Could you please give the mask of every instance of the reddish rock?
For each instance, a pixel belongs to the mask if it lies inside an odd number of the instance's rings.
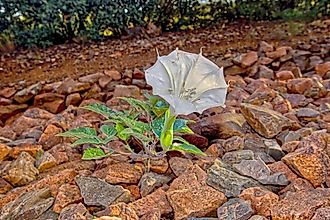
[[[169,162],[171,169],[176,176],[180,176],[183,173],[188,169],[193,166],[193,164],[191,160],[186,158],[177,157],[173,157],[171,158],[170,158]]]
[[[63,139],[62,137],[55,136],[58,134],[62,132],[63,132],[63,130],[53,124],[49,124],[51,125],[48,125],[39,139],[38,143],[43,146],[43,150],[47,150],[58,144],[62,143]]]
[[[286,48],[282,47],[280,48],[277,49],[277,50],[270,52],[266,52],[266,56],[272,59],[278,59],[286,55],[287,53],[287,52]]]
[[[116,85],[115,88],[114,92],[113,97],[128,97],[139,98],[141,96],[140,91],[140,90],[137,86],[131,85],[128,86],[124,85]]]
[[[112,80],[117,81],[121,79],[121,76],[120,72],[119,72],[115,70],[105,70],[104,73],[108,76],[110,76]]]
[[[273,62],[273,59],[271,59],[267,57],[262,57],[259,59],[259,63],[262,65],[268,65]]]
[[[223,148],[222,144],[218,143],[214,143],[216,144],[212,144],[206,149],[205,153],[209,156],[215,158],[220,157],[220,158],[224,155],[225,151]]]
[[[14,102],[10,99],[0,97],[0,106],[4,106],[12,104]]]
[[[135,68],[133,72],[133,79],[145,79],[145,76],[144,72],[136,68]]]
[[[141,217],[140,220],[161,220],[161,215],[159,211],[154,211],[152,212],[151,212]]]
[[[12,87],[6,87],[0,90],[0,96],[4,97],[5,98],[9,98],[13,96],[16,92],[16,89]]]
[[[330,73],[330,62],[324,62],[326,63],[318,64],[316,65],[315,68],[316,73],[322,77],[324,77],[329,71]]]
[[[271,102],[276,96],[277,95],[275,91],[267,86],[263,87],[261,87],[254,91],[249,98],[246,99],[246,103],[247,102],[251,104],[257,105],[261,105],[267,102]]]
[[[294,152],[298,147],[300,143],[300,141],[291,141],[284,143],[281,147],[283,151],[287,152],[288,153]]]
[[[141,198],[140,190],[138,186],[136,185],[124,185],[122,184],[125,189],[129,190],[131,194],[135,201],[136,200],[137,200]]]
[[[91,74],[84,76],[78,78],[80,79],[77,79],[81,82],[88,83],[94,83],[98,81],[100,77],[101,78],[103,76],[105,76],[101,73],[93,73],[95,74]]]
[[[7,158],[10,153],[12,149],[12,148],[5,144],[0,143],[0,161],[1,161]]]
[[[48,151],[50,153],[53,155],[58,165],[59,164],[69,161],[69,156],[70,152],[72,155],[72,147],[68,144],[59,144],[55,146]]]
[[[134,210],[128,205],[124,203],[120,203],[112,205],[108,208],[106,215],[111,219],[108,220],[114,220],[118,219],[123,220],[139,220],[139,218]],[[104,215],[103,219],[102,217],[98,220],[107,220]],[[114,219],[115,218],[117,219]]]
[[[110,76],[106,75],[104,76],[102,76],[98,81],[99,84],[101,88],[105,88],[112,80],[112,78]]]
[[[276,73],[276,77],[277,79],[287,81],[285,80],[293,79],[295,78],[294,74],[290,71],[287,71],[283,70],[285,71],[280,71]]]
[[[192,144],[201,149],[208,147],[208,139],[205,137],[201,135],[197,134],[186,134],[188,135],[183,135],[183,138],[189,142],[191,144]]]
[[[51,102],[58,100],[63,100],[65,97],[66,96],[62,95],[55,93],[41,93],[43,94],[36,95],[34,98],[34,105],[39,106],[39,105],[43,105],[44,103]]]
[[[53,209],[54,212],[59,213],[63,210],[62,209],[71,204],[76,203],[82,202],[82,198],[80,194],[80,191],[77,185],[71,184],[64,184],[59,188],[58,193],[55,200],[54,204]]]
[[[38,94],[41,89],[41,84],[39,83],[35,83],[37,84],[34,84],[17,92],[14,96],[14,100],[21,104],[25,103],[32,99],[34,96]]]
[[[259,45],[259,50],[262,52],[270,52],[274,51],[274,47],[270,44],[266,43],[268,42],[262,41],[261,41]]]
[[[5,194],[13,188],[7,181],[0,177],[0,194]]]
[[[78,106],[81,101],[81,99],[82,99],[80,94],[78,93],[73,93],[71,94],[66,97],[65,104],[67,106],[71,105]]]
[[[242,199],[247,200],[251,202],[251,205],[256,214],[263,215],[261,216],[269,217],[271,214],[271,207],[279,201],[279,197],[274,193],[265,189],[258,187],[253,187],[243,190],[239,197]]]
[[[150,170],[157,173],[161,173],[161,174],[166,172],[167,171],[169,167],[169,162],[168,164],[167,158],[162,158],[160,159],[156,159],[150,160]]]
[[[312,219],[310,220],[326,220],[330,219],[330,207],[324,207],[326,208],[321,208],[317,209]]]
[[[28,105],[24,104],[18,104],[20,105],[11,104],[13,105],[9,105],[1,106],[0,109],[0,121],[4,121],[9,118],[18,113],[23,111],[28,108]]]
[[[89,89],[90,89],[91,86],[90,83],[87,83],[77,82],[72,79],[65,79],[62,84],[56,89],[57,92],[61,94],[68,94],[85,91]]]
[[[169,189],[166,193],[170,203],[174,211],[175,219],[185,219],[189,217],[200,217],[207,216],[208,214],[213,212],[227,200],[225,196],[222,192],[218,191],[211,187],[206,184],[207,175],[197,164],[187,170],[172,182]]]
[[[298,219],[311,219],[315,213],[316,209],[320,207],[325,207],[330,205],[330,199],[329,201],[330,193],[330,189],[325,189],[317,188],[319,189],[314,189],[302,191],[295,193],[288,194],[285,198],[276,203],[272,208],[271,213],[272,220],[277,220]]]
[[[42,146],[40,145],[30,144],[32,145],[25,145],[17,147],[13,147],[11,152],[10,153],[10,157],[14,158],[15,160],[22,152],[26,152],[29,153],[32,157],[36,158],[37,154],[41,152],[42,152]]]
[[[37,169],[38,167],[39,172],[44,172],[44,171],[53,167],[57,165],[57,161],[56,160],[53,156],[53,155],[48,152],[44,152],[44,153],[41,157],[37,159],[36,164]]]
[[[225,69],[224,74],[227,76],[228,75],[232,76],[239,75],[246,73],[247,70],[241,67],[234,65],[235,66],[230,66],[230,67]]]
[[[257,52],[256,52],[253,51],[249,52],[245,54],[241,55],[240,61],[240,65],[244,68],[250,67],[251,66],[258,61],[258,56]]]
[[[93,219],[93,217],[82,203],[78,203],[80,204],[73,204],[69,205],[62,210],[58,218],[58,220],[86,220]]]
[[[304,94],[306,91],[311,89],[313,85],[313,80],[309,78],[300,78],[298,79],[294,79],[288,80],[287,85],[288,91],[291,93]]]
[[[267,165],[272,172],[273,173],[282,173],[286,176],[289,181],[292,181],[298,177],[297,175],[290,170],[290,168],[281,161],[277,161],[277,162],[270,164]]]
[[[312,145],[304,147],[298,149],[294,152],[288,154],[281,159],[287,165],[300,176],[308,180],[316,187],[321,186],[326,181],[326,177],[329,175],[328,170],[328,165],[330,162],[329,157],[325,154],[323,150],[315,145]]]
[[[139,164],[132,164],[124,162],[119,162],[121,163],[117,163],[111,164],[106,167],[101,169],[94,172],[94,176],[104,179],[109,183],[114,184],[122,183],[129,184],[137,184],[139,181],[143,173],[143,168],[144,167]]]
[[[162,189],[157,189],[156,191],[136,201],[129,204],[129,207],[133,209],[139,217],[140,217],[154,211],[159,211],[162,215],[164,214],[168,214],[172,212],[172,208],[168,200],[167,199],[165,191]]]
[[[76,176],[76,172],[72,169],[68,169],[70,170],[64,170],[54,174],[55,175],[50,175],[33,183],[23,187],[18,188],[14,191],[9,192],[4,196],[0,198],[0,208],[1,208],[6,204],[16,199],[20,194],[24,192],[28,192],[32,191],[36,189],[40,189],[45,187],[49,187],[51,191],[53,196],[56,196],[58,192],[59,187],[65,183],[69,183],[73,181],[75,176]]]

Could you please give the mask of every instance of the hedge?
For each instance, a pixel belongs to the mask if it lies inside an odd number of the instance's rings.
[[[210,0],[26,0],[22,1],[12,0],[0,0],[0,47],[8,42],[12,43],[17,47],[44,47],[65,42],[78,38],[93,40],[101,40],[110,37],[120,36],[132,28],[146,26],[149,22],[159,26],[163,31],[201,27],[225,20],[245,19],[258,20],[268,20],[294,18],[312,18],[330,14],[330,4],[328,0]]]

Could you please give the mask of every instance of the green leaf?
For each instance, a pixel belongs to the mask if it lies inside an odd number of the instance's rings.
[[[121,122],[121,124],[122,124],[142,134],[147,131],[150,131],[151,129],[150,125],[146,123],[132,119],[129,118],[125,116],[116,116],[114,119]]]
[[[177,143],[174,143],[171,148],[170,150],[182,151],[198,155],[201,155],[206,156],[206,154],[200,150],[200,149],[195,146],[191,144],[187,144],[185,143],[181,144]]]
[[[173,129],[175,133],[178,132],[176,133],[189,134],[193,134],[193,131],[187,126],[188,120],[182,119],[176,119],[175,123],[174,121]]]
[[[116,112],[112,110],[108,107],[105,105],[98,103],[94,103],[89,105],[88,105],[81,107],[81,108],[92,111],[101,115],[107,118],[109,118],[112,114],[116,114]]]
[[[128,141],[128,140],[130,137],[131,136],[121,132],[126,128],[120,123],[116,123],[116,124],[115,128],[117,132],[117,136],[122,140],[124,141]]]
[[[173,139],[174,141],[178,141],[183,143],[186,144],[190,144],[188,141],[181,137],[177,136],[176,135]]]
[[[114,126],[110,125],[103,125],[100,127],[100,131],[104,134],[109,138],[113,138],[115,136],[117,132]]]
[[[85,160],[89,160],[100,159],[108,156],[112,154],[111,153],[105,154],[103,150],[99,148],[87,148],[86,150],[85,148],[82,159]]]
[[[170,114],[170,110],[168,109],[165,114],[165,120],[164,124],[160,137],[160,141],[161,147],[165,150],[167,150],[173,143],[173,135],[174,137],[173,127],[176,117],[177,116],[173,116]]]
[[[154,134],[159,138],[161,135],[162,130],[164,126],[165,117],[164,119],[164,117],[160,117],[155,119],[151,122],[151,127]]]
[[[93,128],[84,127],[80,127],[78,128],[74,128],[70,130],[63,133],[57,134],[57,136],[67,137],[84,138],[96,136],[97,134],[96,130]]]
[[[132,129],[131,128],[127,128],[123,130],[120,133],[120,134],[125,136],[130,137],[132,136],[136,138],[142,142],[144,143],[148,143],[152,141],[153,141],[153,139],[143,134],[136,132]]]
[[[77,146],[83,144],[92,144],[99,145],[104,144],[104,141],[100,138],[97,136],[93,136],[95,137],[87,137],[81,138],[77,140],[73,143],[72,144],[73,146]]]
[[[127,102],[128,103],[133,107],[138,110],[143,110],[147,113],[150,113],[150,107],[146,102],[130,97],[121,97],[123,98],[119,98]]]

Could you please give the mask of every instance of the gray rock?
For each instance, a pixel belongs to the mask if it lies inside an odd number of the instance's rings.
[[[280,146],[276,141],[277,140],[269,139],[265,139],[263,140],[265,147],[266,145],[266,153],[268,154],[272,157],[277,161],[281,160],[281,158],[285,156],[285,154],[282,150]]]
[[[207,175],[207,179],[206,181],[208,185],[222,192],[228,197],[238,196],[242,190],[243,190],[250,187],[260,186],[260,184],[256,181],[250,178],[242,176],[239,174],[231,170],[229,166],[219,160],[216,160],[212,166],[208,169]]]
[[[145,173],[140,180],[139,184],[138,184],[140,188],[140,193],[143,197],[149,194],[158,188],[165,184],[169,183],[172,179],[172,177],[166,175],[162,175],[150,172],[149,173]]]
[[[263,161],[259,158],[258,159],[252,160],[243,160],[238,164],[234,164],[233,166],[237,171],[240,174],[246,176],[251,177],[256,180],[263,179],[264,179],[271,175],[271,171],[270,170]]]
[[[122,186],[112,185],[99,178],[88,176],[80,176],[76,178],[76,182],[79,188],[80,188],[81,194],[84,199],[84,203],[87,205],[103,206],[107,207],[113,203],[116,202],[122,201],[123,199],[126,200],[126,196],[128,192],[128,191],[123,188]],[[125,202],[129,202],[129,199],[128,201]]]
[[[243,160],[252,160],[254,159],[254,155],[253,151],[249,150],[240,150],[238,151],[233,151],[225,153],[222,159],[225,163],[232,164],[239,163]]]
[[[22,194],[13,201],[7,204],[2,208],[0,216],[0,220],[7,220],[30,219],[36,219],[44,213],[48,209],[53,205],[54,199],[51,195],[50,189],[46,188],[42,188],[44,189],[40,189],[33,191],[27,192]]]
[[[59,216],[59,214],[58,214],[52,210],[49,209],[49,210],[45,212],[36,219],[37,220],[57,220]]]
[[[275,173],[262,179],[263,178],[258,179],[259,182],[265,185],[283,186],[287,186],[290,182],[286,176],[282,173],[278,173],[280,172],[276,173]]]
[[[263,216],[257,215],[255,215],[250,218],[248,219],[251,220],[267,220],[267,218]]]
[[[72,204],[64,208],[61,212],[59,216],[58,220],[82,220],[93,219],[93,217],[88,211],[85,206],[81,203],[77,204]]]
[[[245,201],[238,198],[234,198],[232,199],[231,199],[220,207],[219,207],[217,211],[218,219],[221,220],[247,220],[252,216],[253,212],[250,201]]]
[[[308,120],[306,119],[312,120],[310,119],[315,119],[320,116],[320,112],[316,110],[309,108],[301,108],[296,112],[296,116],[299,118],[305,119]]]

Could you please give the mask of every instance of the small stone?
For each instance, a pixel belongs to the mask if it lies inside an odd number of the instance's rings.
[[[277,50],[270,52],[266,52],[266,56],[272,59],[278,59],[286,55],[287,53],[286,48],[282,47],[280,48],[277,49]]]
[[[2,178],[0,176],[0,194],[5,194],[13,188],[9,183]]]
[[[117,81],[121,79],[121,76],[120,72],[119,72],[115,70],[105,70],[104,73],[108,76],[110,76],[112,80]]]
[[[9,105],[1,106],[0,111],[0,121],[4,121],[18,113],[23,111],[28,108],[28,105],[26,104],[21,104],[17,105],[15,104],[11,104],[13,105]]]
[[[252,216],[253,212],[252,208],[251,207],[251,203],[240,199],[238,198],[233,198],[228,201],[218,208],[217,213],[218,219],[221,220],[234,220],[232,219],[239,220],[247,220]]]
[[[134,210],[128,205],[124,203],[119,203],[110,206],[105,210],[97,213],[97,215],[105,215],[109,216],[110,219],[103,217],[102,217],[98,220],[139,220],[139,218]],[[113,219],[116,218],[118,219]]]
[[[166,193],[169,201],[174,211],[175,219],[185,219],[189,217],[202,217],[216,210],[220,206],[227,200],[223,193],[216,190],[211,187],[206,185],[207,174],[197,165],[195,165],[188,170],[173,181],[169,189]]]
[[[42,147],[41,145],[31,144],[26,144],[21,146],[15,147],[13,147],[10,153],[10,157],[14,158],[14,159],[18,158],[21,153],[24,152],[28,153],[33,157],[35,158],[36,157],[38,153],[42,152]]]
[[[3,174],[1,174],[4,179],[10,183],[15,186],[22,186],[27,184],[31,182],[36,179],[39,172],[34,166],[35,159],[29,154],[25,152],[22,152],[16,160],[10,163],[8,167],[5,170]]]
[[[281,198],[285,198],[286,196],[286,195],[301,191],[307,190],[314,189],[313,185],[308,181],[304,179],[300,178],[295,178],[297,179],[292,180],[290,184],[279,192],[279,196],[280,194]]]
[[[57,165],[56,159],[53,156],[53,155],[48,152],[44,152],[44,153],[38,160],[37,158],[36,165],[37,169],[38,167],[39,172],[44,172],[44,171]]]
[[[288,194],[285,198],[275,203],[271,209],[271,216],[273,220],[296,219],[311,219],[315,213],[316,209],[320,207],[325,207],[330,205],[329,197],[330,197],[330,189],[323,189],[319,188],[317,189],[306,190]]]
[[[207,179],[206,181],[208,185],[222,192],[228,197],[238,196],[241,192],[243,190],[250,187],[260,186],[260,184],[256,181],[250,178],[242,176],[233,171],[225,164],[219,160],[215,160],[214,164],[208,169],[207,174]]]
[[[297,175],[286,165],[281,161],[280,161],[270,164],[267,165],[272,172],[275,173],[281,173],[285,175],[289,181],[292,181],[297,178]]]
[[[124,85],[116,85],[115,88],[113,97],[128,97],[139,98],[141,96],[140,91],[140,90],[137,86],[131,85],[128,86]]]
[[[309,78],[301,78],[297,79],[292,79],[287,81],[287,84],[288,92],[293,93],[301,94],[305,94],[306,92],[307,91],[311,89],[313,85],[313,80]]]
[[[188,169],[193,166],[193,162],[190,159],[177,157],[173,157],[169,159],[169,164],[171,168],[171,169],[176,176],[180,176],[183,173]]]
[[[44,103],[41,107],[46,110],[50,112],[55,114],[60,112],[64,110],[65,109],[65,105],[64,100],[54,100],[56,101]]]
[[[49,124],[45,129],[38,142],[41,146],[42,145],[44,150],[47,150],[58,144],[62,143],[63,139],[62,137],[56,136],[58,134],[62,132],[63,132],[63,130],[53,124]]]
[[[12,148],[5,144],[0,143],[0,161],[2,161],[6,159],[10,153],[12,149]]]
[[[287,165],[300,176],[308,180],[316,187],[320,186],[325,183],[328,172],[327,164],[330,163],[329,157],[324,153],[322,149],[321,149],[315,145],[312,145],[300,148],[299,148],[294,152],[288,154],[282,158],[283,162]]]
[[[160,212],[156,210],[156,211],[151,212],[141,217],[140,220],[161,220],[161,216]]]
[[[6,87],[0,90],[0,96],[4,97],[5,98],[9,98],[13,96],[16,92],[16,89],[12,87]]]
[[[69,205],[63,209],[62,210],[58,218],[58,220],[88,220],[93,218],[93,217],[82,203],[77,203],[79,204],[73,204]]]
[[[201,135],[197,134],[185,134],[187,135],[183,135],[183,138],[191,144],[195,145],[196,146],[201,149],[208,147],[209,143],[208,145],[208,139],[205,137]]]
[[[100,179],[95,177],[87,176],[80,176],[76,178],[76,182],[79,188],[85,204],[90,206],[94,205],[95,206],[102,206],[107,207],[116,202],[121,202],[124,197],[128,194],[129,194],[129,191],[124,189],[123,187],[118,185],[119,186],[109,184],[103,180]],[[129,200],[127,201],[122,201],[125,202],[129,202]]]
[[[254,155],[253,151],[249,150],[236,150],[238,151],[233,151],[225,153],[222,158],[222,161],[229,164],[235,164],[239,163],[244,160],[252,160],[254,159]]]
[[[277,79],[287,81],[285,80],[293,79],[295,78],[294,74],[290,71],[287,71],[283,70],[285,71],[280,71],[276,73],[276,77]]]
[[[135,68],[133,72],[133,79],[145,79],[145,76],[144,72],[136,68]]]
[[[265,189],[258,187],[254,187],[243,190],[239,197],[242,199],[250,201],[253,209],[255,213],[264,216],[269,217],[271,214],[271,210],[272,206],[276,204],[279,200],[279,197],[274,193]]]
[[[267,177],[271,175],[271,173],[269,169],[263,161],[259,158],[256,160],[243,160],[239,163],[237,164],[233,164],[233,166],[241,175],[251,177],[256,180],[262,179],[266,179]]]
[[[330,73],[330,61],[328,62],[324,62],[326,63],[316,65],[315,68],[316,73],[322,77],[324,77],[329,71]]]
[[[306,121],[310,121],[315,120],[320,116],[320,112],[316,110],[309,108],[301,108],[296,112],[296,116],[300,119],[302,119]]]
[[[23,193],[17,198],[13,201],[5,205],[2,209],[0,215],[0,219],[6,220],[31,219],[36,219],[52,206],[54,199],[51,195],[50,191],[47,187],[42,189],[38,189],[30,192]]]
[[[238,136],[233,136],[235,137],[232,137],[226,140],[225,141],[223,145],[223,147],[226,153],[227,152],[234,151],[243,150],[244,146],[244,138],[242,138]]]
[[[19,91],[14,95],[14,100],[21,104],[25,103],[32,99],[34,96],[38,94],[41,89],[41,84],[39,83],[37,83],[30,86],[29,87]]]
[[[249,220],[267,220],[267,218],[263,216],[257,215],[252,216]]]
[[[264,107],[248,104],[241,104],[241,111],[247,121],[255,131],[256,131],[261,135],[267,138],[272,138],[279,134],[283,129],[288,128],[291,126],[290,120],[279,113]]]
[[[271,69],[263,65],[260,65],[259,68],[259,70],[257,74],[258,74],[259,78],[272,79],[274,78],[274,71]]]
[[[63,210],[62,209],[69,205],[74,203],[78,203],[82,201],[82,198],[80,194],[80,190],[79,190],[78,186],[71,184],[65,184],[60,187],[54,203],[53,210],[54,212],[59,213]]]
[[[0,106],[4,106],[12,104],[14,102],[10,99],[8,99],[0,97]]]
[[[257,52],[252,51],[250,52],[249,52],[245,54],[240,55],[238,59],[239,62],[238,63],[244,68],[250,67],[251,66],[258,61],[258,57]]]
[[[286,155],[285,154],[282,150],[280,146],[277,142],[278,141],[274,140],[264,139],[263,142],[266,148],[266,153],[272,157],[277,161],[281,160],[282,157]]]
[[[70,94],[66,97],[65,104],[68,108],[69,105],[78,106],[82,99],[80,94],[78,93],[71,93],[73,94]]]
[[[169,183],[172,179],[170,176],[162,175],[154,173],[148,172],[150,173],[145,173],[140,180],[139,184],[138,184],[140,188],[140,192],[142,197],[146,196],[151,193],[156,189],[164,185],[165,184]]]
[[[167,171],[169,167],[169,162],[168,164],[167,158],[162,158],[158,159],[154,159],[150,160],[150,170],[156,173],[160,173],[161,174],[166,173],[166,171]]]
[[[43,94],[39,94],[34,97],[34,105],[37,106],[41,106],[45,103],[52,102],[58,100],[62,100],[66,97],[63,95],[62,95],[55,93],[41,93]]]
[[[270,52],[274,51],[274,47],[266,42],[265,41],[261,41],[259,45],[259,50],[262,52]]]
[[[98,81],[99,84],[101,88],[105,88],[112,80],[113,79],[109,76],[105,75],[106,76],[102,76]]]
[[[160,215],[168,214],[172,212],[172,208],[168,200],[167,199],[166,194],[164,190],[160,188],[161,189],[158,189],[154,192],[140,199],[129,204],[129,207],[133,209],[139,217],[143,216],[149,213],[157,210],[162,214]]]
[[[91,74],[84,76],[78,78],[80,79],[77,79],[81,82],[86,83],[94,83],[98,81],[103,75],[102,73],[93,73],[95,74]]]
[[[229,74],[229,76],[244,75],[242,74],[246,73],[247,70],[241,67],[234,65],[235,66],[231,66],[227,68],[226,68],[224,72],[227,77]]]
[[[69,94],[73,93],[82,92],[87,90],[91,88],[91,87],[90,83],[77,82],[72,79],[65,79],[62,84],[56,89],[56,92],[62,94]]]
[[[312,219],[310,220],[326,220],[330,219],[330,207],[324,207],[326,208],[321,208],[317,209]]]

